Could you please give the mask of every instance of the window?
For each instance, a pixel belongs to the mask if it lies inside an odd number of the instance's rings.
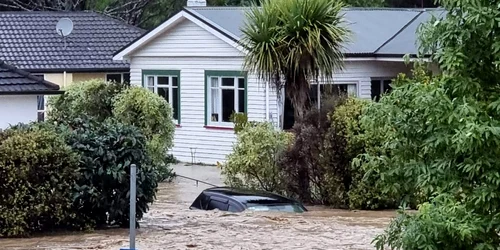
[[[351,84],[321,84],[320,87],[320,92],[321,96],[326,95],[335,95],[346,94],[349,96],[357,96],[357,84],[353,83]],[[318,95],[317,89],[317,85],[313,83],[310,87],[309,95],[310,95],[311,104],[316,104]]]
[[[233,113],[246,113],[247,109],[246,76],[244,72],[209,71],[206,71],[206,89],[205,93],[206,97],[206,125],[219,126],[233,126],[230,118]]]
[[[227,211],[228,209],[228,205],[227,201],[228,200],[224,201],[221,199],[216,199],[212,198],[208,206],[208,210],[218,209],[222,211]]]
[[[37,121],[41,122],[45,120],[46,106],[45,97],[44,95],[41,95],[37,96]],[[39,78],[44,79],[44,75],[42,74],[31,74],[34,76]]]
[[[126,83],[126,84],[130,83],[130,73],[109,73],[107,74],[106,75],[106,81],[116,82],[117,83]]]
[[[143,72],[143,86],[156,93],[167,100],[167,102],[171,104],[173,111],[173,117],[176,123],[180,125],[180,81],[179,83],[180,75],[180,71],[172,70],[148,70]]]
[[[371,96],[372,100],[378,101],[380,98],[380,97],[382,94],[390,92],[392,89],[392,87],[390,85],[392,81],[393,80],[383,79],[372,79],[371,82]]]

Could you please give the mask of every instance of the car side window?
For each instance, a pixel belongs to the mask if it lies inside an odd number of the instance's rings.
[[[231,204],[230,202],[228,209],[229,212],[240,212],[240,210],[234,205],[236,204]]]
[[[209,204],[208,206],[208,210],[218,209],[222,211],[226,211],[228,210],[228,206],[227,202],[228,201],[224,202],[217,200],[211,199]]]

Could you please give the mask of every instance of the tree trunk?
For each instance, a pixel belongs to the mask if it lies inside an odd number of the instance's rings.
[[[309,84],[304,74],[301,73],[287,81],[285,89],[286,94],[291,101],[294,109],[294,118],[295,122],[299,122],[303,119],[306,112],[310,106],[308,101],[309,99]]]
[[[294,123],[301,122],[304,118],[306,113],[310,105],[309,100],[309,84],[304,74],[301,73],[293,78],[288,78],[286,84],[285,88],[285,92],[291,101],[294,108]],[[301,199],[307,203],[311,202],[311,194],[310,185],[311,179],[309,171],[309,166],[307,165],[307,161],[304,161],[300,168],[297,169],[298,179],[298,188],[302,195]]]

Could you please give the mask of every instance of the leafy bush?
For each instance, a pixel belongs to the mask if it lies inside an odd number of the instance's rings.
[[[114,103],[113,114],[116,119],[122,123],[135,126],[141,130],[148,140],[147,146],[148,152],[156,168],[158,169],[160,181],[165,179],[171,176],[171,170],[168,166],[165,156],[169,148],[173,147],[173,138],[175,130],[175,124],[173,123],[172,108],[165,99],[150,91],[144,88],[138,87],[132,87],[115,96]]]
[[[242,130],[248,125],[254,125],[258,122],[250,121],[249,123],[248,119],[247,114],[243,113],[232,113],[230,119],[234,124],[234,130],[235,134],[239,133]]]
[[[62,122],[81,117],[82,115],[94,118],[99,121],[103,121],[112,115],[113,103],[113,98],[127,87],[123,84],[109,83],[102,80],[90,80],[84,82],[72,84],[68,87],[63,95],[60,95],[49,98],[48,102],[49,108],[48,113],[51,120]]]
[[[222,172],[225,176],[225,184],[236,187],[244,187],[252,189],[261,189],[273,192],[284,193],[284,180],[278,164],[281,155],[291,143],[293,137],[290,133],[275,130],[271,124],[267,123],[259,123],[252,125],[247,124],[243,128],[237,135],[237,142],[234,147],[232,153],[227,156],[227,161],[222,167]]]
[[[0,132],[0,236],[23,236],[35,232],[71,226],[70,221],[77,216],[72,210],[72,197],[75,183],[78,178],[77,174],[79,159],[78,155],[71,150],[60,136],[52,130],[40,127],[17,126]]]
[[[419,207],[418,213],[409,213],[402,211],[399,216],[395,219],[385,231],[385,234],[378,235],[375,240],[377,249],[383,249],[387,246],[393,249],[497,249],[500,244],[499,238],[495,231],[491,230],[485,233],[484,228],[491,224],[487,219],[454,198],[447,195],[440,195],[431,202],[426,202]]]
[[[156,173],[146,153],[146,139],[137,128],[131,126],[109,121],[98,123],[92,120],[76,119],[70,122],[73,129],[67,136],[67,142],[73,149],[81,155],[82,160],[80,165],[79,176],[76,187],[77,191],[74,196],[74,208],[79,217],[93,222],[95,226],[113,225],[128,226],[129,214],[130,164],[137,164],[137,220],[141,219],[143,215],[148,209],[148,203],[154,202],[157,185]]]
[[[339,106],[345,102],[345,97],[341,96],[331,96],[323,98],[322,102],[322,106],[320,110],[313,108],[307,111],[303,119],[295,123],[293,129],[295,136],[295,140],[292,147],[285,153],[280,165],[286,176],[288,192],[296,198],[304,202],[314,204],[322,204],[333,205],[339,207],[344,207],[347,203],[347,197],[346,193],[349,187],[350,182],[349,169],[349,159],[344,157],[347,143],[346,139],[339,134],[332,130],[331,123],[328,118],[328,114],[333,112]]]
[[[358,155],[366,153],[368,151],[372,152],[376,150],[384,143],[386,139],[384,134],[373,135],[371,130],[367,132],[361,125],[361,120],[364,108],[372,103],[368,101],[352,98],[350,98],[333,112],[329,114],[333,130],[337,135],[346,139],[346,150],[344,155],[349,161],[350,186],[347,190],[348,202],[350,208],[357,209],[371,209],[394,208],[398,207],[401,197],[390,195],[383,192],[378,176],[374,173],[366,174],[370,169],[366,169],[355,160]]]

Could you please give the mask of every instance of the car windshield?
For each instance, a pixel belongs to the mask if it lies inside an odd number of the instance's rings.
[[[301,213],[305,211],[302,206],[301,206],[297,204],[253,204],[249,203],[248,205],[247,203],[247,209],[253,211],[273,211],[288,212],[292,212]]]

